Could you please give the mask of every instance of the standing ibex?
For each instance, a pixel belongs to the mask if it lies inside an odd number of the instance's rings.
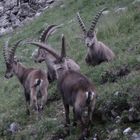
[[[56,79],[55,72],[52,66],[52,63],[55,59],[52,55],[43,49],[39,48],[37,50],[36,48],[32,54],[32,56],[35,62],[40,63],[42,63],[44,60],[47,66],[47,74],[49,82],[51,82],[55,80]],[[48,44],[48,42],[47,42],[50,35],[57,29],[61,27],[61,25],[49,25],[48,28],[45,29],[41,34],[39,40],[39,42],[42,42]],[[50,44],[49,46],[51,47]]]
[[[38,112],[38,111],[43,109],[44,105],[46,104],[48,93],[47,94],[48,84],[48,80],[45,71],[44,73],[41,69],[27,68],[16,60],[15,59],[15,53],[16,49],[19,45],[20,41],[19,41],[11,48],[12,49],[8,48],[9,45],[8,41],[7,41],[3,49],[3,54],[5,61],[6,67],[5,78],[9,79],[10,78],[14,75],[16,76],[23,87],[24,88],[24,92],[26,101],[27,111],[28,115],[30,113],[29,108],[30,110],[29,106],[34,109]],[[39,103],[39,99],[40,97],[40,101]]]
[[[84,34],[85,43],[88,48],[87,55],[85,59],[86,63],[90,65],[93,65],[94,66],[106,61],[110,61],[114,59],[115,55],[111,49],[107,46],[101,42],[97,40],[95,29],[97,23],[102,13],[106,8],[105,8],[98,12],[98,13],[93,20],[91,26],[89,30],[87,32],[85,25],[82,20],[79,13],[77,13],[77,18],[80,26]]]
[[[72,106],[73,108],[74,121],[74,125],[76,125],[76,121],[79,121],[81,125],[82,131],[82,133],[80,137],[80,140],[82,140],[86,137],[88,136],[89,128],[90,130],[90,125],[92,120],[92,116],[95,105],[96,98],[96,94],[95,89],[92,83],[87,77],[83,75],[79,72],[72,70],[69,69],[66,57],[65,44],[65,39],[63,35],[62,38],[62,45],[61,56],[56,53],[50,48],[46,45],[42,43],[34,42],[30,42],[30,44],[32,44],[44,49],[53,55],[56,59],[54,62],[54,68],[56,72],[57,78],[58,88],[60,92],[62,95],[64,107],[65,108],[66,124],[70,124],[69,113],[69,106]]]
[[[50,53],[45,50],[41,48],[37,49],[35,52],[34,50],[33,57],[35,62],[39,62],[40,63],[44,61],[45,61],[48,69],[48,78],[50,81],[50,82],[55,80],[56,79],[57,79],[55,70],[53,65],[54,65],[53,63],[56,58]],[[40,38],[39,42],[46,43],[48,47],[49,45],[48,46],[47,41],[52,32],[58,28],[59,28],[63,25],[52,25],[48,26],[48,28],[42,32]],[[69,58],[66,58],[67,64],[69,69],[75,70],[76,71],[80,71],[80,68],[78,64],[73,60]],[[57,55],[57,53],[52,47],[53,53],[54,51]]]

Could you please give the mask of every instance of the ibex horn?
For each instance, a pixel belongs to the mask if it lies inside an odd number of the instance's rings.
[[[45,40],[47,43],[49,36],[50,36],[52,32],[61,27],[62,27],[63,24],[59,24],[61,25],[50,25],[41,33],[39,41],[45,43]]]
[[[84,22],[83,22],[81,17],[80,16],[79,12],[77,12],[77,19],[81,28],[85,35],[87,31],[86,32],[86,28]]]
[[[89,30],[89,32],[93,32],[95,29],[97,23],[102,14],[102,12],[106,10],[108,8],[104,8],[98,12],[92,22],[91,26]]]
[[[39,42],[26,42],[26,44],[31,44],[43,49],[47,51],[51,54],[57,59],[60,59],[60,56],[55,52],[47,45],[43,43]]]
[[[3,47],[3,54],[5,62],[8,63],[9,62],[8,59],[8,50],[9,40],[11,39],[8,39],[5,43],[5,45]]]
[[[19,45],[22,40],[18,40],[10,50],[9,53],[9,61],[14,61],[14,58],[16,49]]]
[[[63,33],[62,36],[62,42],[61,55],[62,58],[66,57],[66,53],[65,42],[65,38]]]

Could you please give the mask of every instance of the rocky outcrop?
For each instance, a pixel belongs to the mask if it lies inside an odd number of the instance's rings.
[[[31,20],[35,17],[40,15],[43,11],[55,2],[55,0],[0,0],[0,36],[6,33],[13,31],[15,28],[23,26],[25,22],[27,22]]]

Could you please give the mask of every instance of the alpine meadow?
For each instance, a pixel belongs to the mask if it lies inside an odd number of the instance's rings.
[[[60,25],[61,27],[52,31],[46,43],[50,45],[49,47],[53,49],[57,52],[62,55],[61,47],[65,45],[66,57],[67,61],[70,60],[78,67],[77,73],[83,75],[80,77],[87,77],[90,81],[94,84],[96,94],[97,92],[96,102],[91,123],[90,132],[89,136],[87,140],[140,140],[140,1],[138,0],[54,0],[56,1],[39,16],[22,27],[16,29],[12,32],[6,34],[0,37],[0,140],[78,140],[81,134],[80,123],[76,126],[72,126],[73,116],[73,111],[70,106],[70,114],[69,114],[71,122],[68,127],[65,127],[65,115],[66,111],[63,103],[66,99],[62,98],[62,94],[59,92],[57,82],[59,78],[49,82],[48,88],[47,102],[45,106],[38,117],[36,117],[36,112],[29,115],[26,112],[26,101],[23,88],[15,75],[9,79],[5,78],[6,67],[3,52],[3,47],[9,39],[9,48],[12,48],[17,41],[21,40],[21,42],[17,48],[15,54],[17,59],[28,68],[42,69],[43,71],[47,72],[48,63],[35,63],[32,55],[37,46],[31,44],[32,41],[39,41],[42,31],[47,27],[51,25]],[[96,25],[95,29],[96,35],[94,34],[99,41],[104,43],[109,49],[113,55],[113,59],[99,63],[94,65],[87,63],[86,59],[89,48],[85,42],[85,37],[77,19],[77,13],[79,13],[81,18],[86,29],[90,28],[94,17],[104,8]],[[94,92],[92,92],[90,96],[94,99]],[[97,52],[95,56],[96,57],[100,56],[99,52]],[[74,99],[74,104],[78,101],[72,96]],[[73,82],[76,78],[70,80]],[[81,101],[84,105],[84,99]],[[78,111],[83,109],[82,106]],[[64,37],[65,37],[65,43],[63,41]],[[89,83],[88,88],[91,87]],[[68,96],[69,99],[72,98]],[[10,129],[15,129],[14,131]]]

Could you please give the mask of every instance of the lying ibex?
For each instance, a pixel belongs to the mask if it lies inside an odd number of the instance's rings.
[[[37,49],[39,50],[34,51],[33,56],[35,62],[40,62],[40,63],[44,61],[45,61],[48,69],[48,78],[50,81],[50,82],[55,80],[56,78],[57,80],[56,73],[54,67],[54,66],[53,62],[57,59],[50,53],[49,53],[43,49],[41,48]],[[40,37],[40,41],[38,42],[46,43],[47,45],[47,46],[51,47],[46,42],[49,37],[53,31],[60,27],[62,26],[60,25],[49,25],[47,29],[43,31]],[[73,60],[69,58],[66,58],[67,64],[69,69],[75,70],[76,71],[80,71],[80,68],[78,64]],[[57,52],[53,49],[52,48],[53,52],[55,52],[57,55]]]
[[[64,107],[65,108],[66,124],[70,124],[69,113],[69,106],[72,106],[73,108],[74,120],[74,126],[76,123],[76,121],[79,121],[81,125],[82,131],[82,135],[81,133],[80,139],[83,139],[88,136],[89,128],[90,130],[90,125],[92,120],[92,116],[95,105],[96,98],[96,94],[95,89],[93,85],[90,80],[79,72],[72,70],[69,69],[66,57],[65,44],[65,39],[63,35],[62,37],[62,45],[61,56],[56,53],[50,48],[46,45],[41,43],[35,42],[29,42],[32,44],[44,49],[53,55],[56,59],[54,62],[54,68],[56,72],[58,79],[57,81],[59,90],[62,95]]]
[[[80,26],[84,34],[85,43],[88,48],[87,52],[87,56],[86,56],[85,60],[87,64],[92,65],[94,66],[106,61],[110,61],[114,59],[115,55],[111,49],[107,46],[101,42],[97,40],[95,29],[97,23],[102,13],[106,8],[105,8],[98,12],[98,13],[95,17],[92,22],[92,24],[89,30],[87,32],[85,25],[82,20],[79,13],[77,13],[77,18]]]
[[[16,60],[15,59],[15,53],[16,49],[19,45],[20,41],[19,41],[11,48],[12,49],[8,48],[9,44],[8,41],[7,41],[3,49],[3,54],[5,61],[6,67],[5,78],[9,79],[10,78],[14,75],[16,76],[23,87],[24,88],[24,92],[26,101],[27,111],[28,115],[30,112],[29,104],[31,108],[36,110],[37,112],[43,109],[44,105],[46,104],[48,93],[47,94],[48,84],[49,84],[48,81],[45,71],[44,73],[41,69],[30,68],[27,68]],[[40,97],[40,101],[39,103],[39,99]]]

